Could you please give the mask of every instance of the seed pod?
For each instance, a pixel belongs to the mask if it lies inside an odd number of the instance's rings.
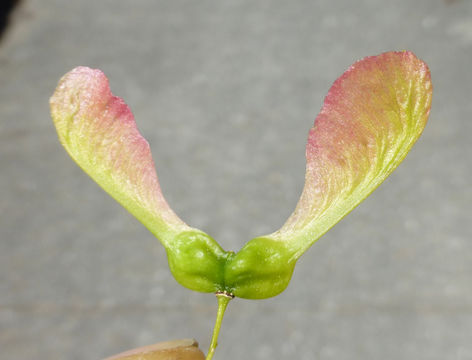
[[[210,292],[227,292],[243,298],[260,299],[277,295],[285,289],[289,282],[297,259],[317,240],[377,188],[405,157],[424,129],[431,107],[432,87],[428,66],[412,53],[404,51],[387,53],[362,59],[351,66],[332,86],[309,134],[306,150],[307,163],[304,189],[294,212],[277,232],[250,240],[238,253],[226,252],[210,236],[185,224],[172,210],[162,195],[148,143],[138,131],[132,113],[123,101],[111,93],[106,76],[100,71],[82,67],[76,68],[63,77],[50,101],[52,116],[61,142],[73,159],[104,189],[142,222],[162,243],[166,249],[171,271],[179,283],[195,291]]]

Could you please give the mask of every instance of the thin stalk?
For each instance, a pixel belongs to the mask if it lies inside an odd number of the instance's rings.
[[[226,308],[229,302],[234,296],[226,292],[217,292],[216,296],[218,300],[218,310],[212,337],[206,360],[211,360],[213,357],[216,348],[218,344],[217,342],[219,333]]]

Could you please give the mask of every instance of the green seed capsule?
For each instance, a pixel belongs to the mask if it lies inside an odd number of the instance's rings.
[[[222,249],[215,240],[205,233],[196,231],[188,231],[180,234],[172,241],[172,245],[166,248],[170,268],[173,275],[180,284],[192,290],[203,292],[214,292],[224,290],[222,287],[224,282],[224,267],[229,254]]]
[[[251,240],[236,254],[224,251],[212,238],[203,232],[191,231],[179,234],[172,243],[172,247],[166,248],[171,271],[176,280],[182,285],[193,290],[203,292],[212,292],[225,291],[238,297],[250,299],[261,299],[271,297],[280,293],[287,287],[292,275],[296,260],[293,255],[282,242],[262,237]]]
[[[296,260],[293,256],[292,252],[288,250],[284,243],[267,238],[261,237],[251,240],[237,253],[227,263],[225,269],[225,288],[237,297],[252,299],[262,299],[275,296],[282,292],[288,285],[292,275]]]

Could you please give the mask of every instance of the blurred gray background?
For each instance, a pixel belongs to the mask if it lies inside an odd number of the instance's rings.
[[[216,312],[216,299],[210,294],[193,293],[177,284],[169,272],[164,248],[144,227],[96,185],[70,159],[59,143],[49,115],[48,100],[61,76],[78,64],[102,69],[109,78],[113,92],[131,105],[141,131],[150,142],[164,195],[184,221],[211,234],[228,250],[238,250],[249,238],[277,230],[294,208],[304,183],[304,150],[307,134],[332,82],[356,59],[390,50],[410,49],[430,65],[435,90],[429,124],[413,151],[391,177],[369,198],[310,249],[299,261],[289,288],[278,297],[261,301],[233,300],[227,310],[215,359],[392,359],[472,359],[472,227],[471,222],[472,0],[248,1],[118,0],[94,1],[23,0],[0,44],[0,357],[6,359],[99,359],[130,348],[176,338],[195,337],[206,352]]]

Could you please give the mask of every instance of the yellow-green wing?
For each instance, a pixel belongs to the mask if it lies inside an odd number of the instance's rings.
[[[377,188],[405,157],[424,129],[430,110],[432,94],[432,86],[428,66],[411,52],[390,52],[362,59],[354,64],[339,78],[335,81],[328,93],[321,111],[315,121],[314,127],[310,130],[306,151],[307,164],[304,189],[295,210],[281,229],[270,235],[263,237],[284,242],[296,259],[318,239]]]
[[[132,113],[122,99],[113,95],[110,90],[107,78],[101,71],[83,67],[78,67],[66,74],[60,81],[55,92],[50,100],[51,113],[60,141],[74,161],[107,192],[137,218],[166,245],[173,239],[175,235],[190,229],[171,209],[162,195],[148,143],[139,133]]]

